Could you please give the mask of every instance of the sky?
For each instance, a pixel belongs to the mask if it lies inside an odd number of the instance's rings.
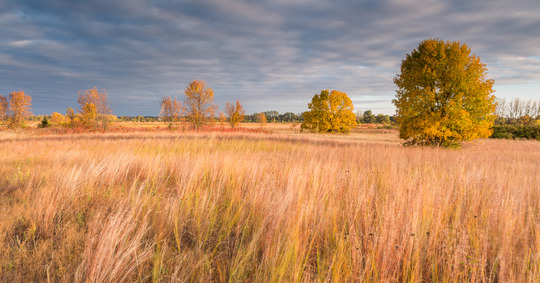
[[[76,108],[77,92],[95,87],[107,90],[114,114],[156,116],[159,112],[159,99],[166,95],[183,99],[184,91],[191,80],[204,80],[214,91],[214,101],[223,111],[225,103],[240,100],[247,113],[275,110],[281,113],[307,111],[307,106],[314,94],[326,89],[347,92],[358,111],[371,110],[375,113],[394,114],[395,108],[391,102],[395,95],[394,77],[399,73],[401,61],[423,40],[435,38],[466,43],[487,67],[487,77],[495,80],[495,96],[502,98],[540,99],[540,0],[534,0],[349,0],[279,0],[271,1],[239,0],[201,0],[187,1],[145,0],[28,0],[0,0],[0,94],[6,96],[12,91],[23,90],[32,97],[33,114],[64,113],[67,107]]]

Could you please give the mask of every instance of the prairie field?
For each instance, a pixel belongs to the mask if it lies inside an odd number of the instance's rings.
[[[540,141],[487,140],[466,144],[460,149],[401,147],[395,131],[365,131],[344,135],[318,135],[299,133],[292,129],[284,132],[192,132],[170,131],[152,132],[31,135],[0,130],[0,282],[7,282],[102,282],[169,281],[290,282],[326,281],[337,282],[447,282],[451,281],[540,282]]]

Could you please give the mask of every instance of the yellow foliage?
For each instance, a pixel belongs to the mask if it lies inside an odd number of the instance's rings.
[[[401,71],[394,80],[398,88],[396,97],[393,101],[397,108],[397,120],[400,125],[400,137],[406,140],[406,144],[425,144],[443,146],[451,146],[458,145],[460,141],[470,140],[489,137],[495,116],[495,105],[492,87],[494,81],[486,78],[486,66],[481,63],[479,58],[471,54],[468,46],[457,42],[446,42],[437,39],[424,41],[402,62]]]
[[[225,110],[229,118],[229,122],[231,126],[231,128],[234,128],[236,124],[244,120],[245,114],[245,112],[241,104],[240,104],[239,100],[237,100],[236,105],[227,103],[226,104]]]
[[[21,90],[10,93],[9,98],[9,108],[8,112],[9,120],[9,127],[18,127],[23,123],[23,119],[33,114],[30,112],[31,102],[32,101],[31,96],[25,94],[24,91],[19,91]]]
[[[63,115],[57,112],[53,112],[51,116],[50,120],[52,124],[63,125],[67,122],[68,119]]]
[[[180,121],[181,117],[182,117],[184,109],[183,108],[182,102],[178,101],[176,97],[173,99],[168,95],[167,95],[160,100],[160,105],[161,109],[160,114],[159,114],[163,121],[168,122],[175,122]]]
[[[7,120],[8,116],[8,113],[9,103],[7,98],[1,95],[0,96],[0,122]]]
[[[207,87],[206,83],[204,81],[200,81],[194,80],[188,86],[185,91],[185,100],[184,104],[186,108],[187,117],[194,129],[198,129],[211,119],[217,108],[213,103],[213,97],[214,93],[212,89]]]
[[[304,121],[302,124],[302,128],[309,129],[315,132],[349,132],[351,128],[356,125],[356,117],[354,113],[354,107],[351,100],[346,94],[346,93],[335,90],[331,92],[328,90],[323,90],[320,94],[316,95],[312,98],[312,102],[308,104],[309,111],[304,114]]]
[[[81,108],[81,112],[83,111],[83,107],[88,104],[92,104],[95,106],[97,114],[104,115],[112,113],[110,106],[108,102],[108,92],[104,89],[100,91],[95,87],[92,88],[87,90],[79,91],[78,102]]]
[[[261,129],[266,125],[267,121],[266,115],[265,114],[261,112],[260,114],[259,112],[259,116],[258,118]]]
[[[83,107],[81,112],[80,115],[80,119],[83,126],[88,128],[95,127],[96,125],[97,111],[95,105],[91,103],[86,103]]]

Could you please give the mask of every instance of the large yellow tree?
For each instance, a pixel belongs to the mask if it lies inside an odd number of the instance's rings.
[[[310,111],[303,113],[304,121],[302,124],[302,128],[317,132],[349,132],[351,128],[356,125],[356,117],[354,113],[354,107],[351,100],[346,93],[335,90],[329,92],[329,90],[323,90],[320,94],[316,94],[312,99],[312,102],[307,105]]]
[[[211,120],[217,108],[217,106],[213,104],[213,98],[214,94],[212,89],[208,87],[204,81],[200,81],[194,80],[188,86],[185,91],[185,99],[184,104],[187,118],[192,125],[194,129],[198,129],[202,127],[205,123]]]
[[[489,137],[495,116],[495,105],[493,91],[493,80],[486,78],[486,66],[480,62],[480,58],[472,54],[468,46],[459,42],[447,42],[437,39],[430,39],[424,41],[402,61],[401,72],[395,77],[394,82],[398,88],[396,97],[393,101],[397,109],[397,120],[399,124],[400,137],[405,140],[405,144],[412,145],[458,146],[460,142],[470,140]]]

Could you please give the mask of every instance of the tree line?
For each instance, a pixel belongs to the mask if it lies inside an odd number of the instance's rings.
[[[183,102],[167,95],[160,100],[161,111],[158,117],[171,124],[180,121],[187,121],[197,130],[210,121],[218,120],[222,123],[228,122],[233,128],[243,121],[275,121],[279,119],[302,123],[301,128],[315,132],[348,132],[359,123],[388,123],[394,120],[399,126],[400,139],[405,140],[405,145],[458,146],[463,141],[486,138],[497,132],[496,127],[508,125],[531,125],[536,130],[540,116],[540,102],[516,99],[508,102],[504,100],[496,101],[493,88],[494,81],[487,78],[487,68],[466,44],[462,44],[458,41],[445,41],[438,39],[423,40],[402,62],[400,72],[394,79],[394,83],[397,87],[396,97],[392,102],[396,107],[396,115],[391,118],[385,115],[374,115],[369,111],[354,114],[352,101],[346,94],[337,90],[324,90],[314,96],[308,106],[308,111],[298,115],[291,113],[281,116],[275,110],[247,116],[239,100],[225,103],[225,112],[220,112],[213,102],[213,90],[203,81],[192,81],[185,90]],[[106,101],[107,93],[94,88],[79,93],[77,114],[69,107],[65,116],[59,113],[53,113],[51,119],[68,126],[80,125],[90,127],[106,127],[111,118],[110,107]],[[8,98],[0,96],[0,119],[7,121],[8,127],[15,127],[21,123],[23,117],[30,115],[31,98],[22,91],[10,93]],[[536,134],[528,135],[533,138]]]

